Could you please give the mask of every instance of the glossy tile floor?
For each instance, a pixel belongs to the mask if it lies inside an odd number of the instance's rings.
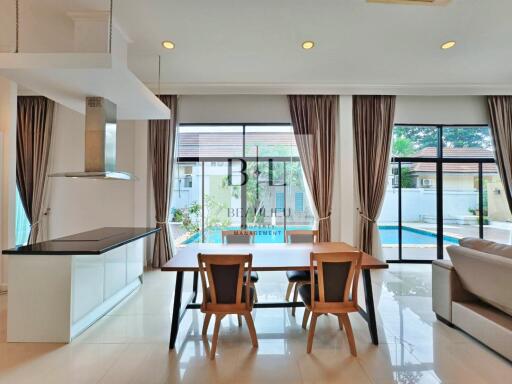
[[[345,334],[338,330],[336,318],[323,316],[319,319],[312,354],[306,354],[306,332],[300,327],[303,310],[299,308],[296,318],[291,316],[289,309],[260,309],[253,312],[260,348],[252,349],[246,325],[239,329],[235,317],[224,318],[215,362],[206,357],[207,348],[201,338],[202,315],[197,311],[188,311],[182,324],[175,351],[168,350],[172,293],[174,274],[156,271],[146,273],[144,286],[69,345],[47,344],[6,344],[6,295],[0,296],[0,383],[177,383],[181,382],[194,383],[379,383],[503,383],[511,382],[512,365],[469,337],[438,322],[431,310],[431,282],[430,265],[395,265],[388,270],[372,272],[376,300],[378,304],[380,346],[370,344],[367,326],[358,314],[350,315],[356,338],[358,357],[354,358],[350,355]],[[261,273],[257,288],[260,301],[281,299],[286,287],[284,273]],[[189,275],[184,288],[190,290],[191,279]]]

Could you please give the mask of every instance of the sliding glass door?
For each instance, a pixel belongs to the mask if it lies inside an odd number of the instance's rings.
[[[461,238],[469,236],[510,243],[512,230],[511,217],[497,170],[494,163],[492,143],[488,127],[476,126],[421,126],[397,125],[394,129],[390,177],[383,207],[378,223],[385,257],[392,262],[426,262],[447,257],[446,247],[451,244],[457,244]]]
[[[198,242],[220,243],[222,230],[248,229],[256,232],[255,241],[269,243],[284,242],[286,229],[311,229],[314,219],[309,206],[299,158],[292,127],[284,124],[230,124],[228,125],[183,125],[179,127],[177,143],[177,169],[173,185],[173,197],[171,213],[171,228],[176,245]]]

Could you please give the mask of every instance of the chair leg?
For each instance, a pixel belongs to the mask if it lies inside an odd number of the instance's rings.
[[[215,357],[216,350],[220,325],[223,316],[218,314],[216,314],[215,319],[214,331],[211,344],[210,357],[213,360]]]
[[[241,327],[242,325],[242,321],[241,316],[239,313],[237,316],[238,322],[238,326]]]
[[[295,285],[294,291],[293,302],[296,302],[298,297],[298,291],[299,285],[297,282]],[[295,312],[296,308],[294,306],[292,309],[292,316],[295,316]]]
[[[317,313],[312,313],[312,315],[309,332],[308,334],[307,347],[307,353],[310,353],[312,349],[313,339],[315,331],[316,324],[318,315]]]
[[[250,287],[254,288],[254,301],[255,303],[258,302],[258,298],[256,288],[254,283],[252,281],[250,284]]]
[[[203,323],[202,334],[202,335],[206,335],[207,333],[208,328],[210,320],[212,315],[209,313],[208,312],[205,316]]]
[[[302,325],[302,327],[305,331],[307,328],[307,323],[309,319],[310,313],[310,311],[306,308],[305,307],[303,318]]]
[[[287,288],[285,298],[286,301],[289,301],[291,293],[291,292],[293,288],[294,283],[293,282],[289,282]]]
[[[353,356],[357,356],[355,341],[350,321],[348,314],[341,314],[341,317],[344,325],[348,340],[350,348],[351,353]]]
[[[338,314],[337,317],[338,317],[339,329],[342,330],[343,330],[343,321],[341,315]]]
[[[244,314],[251,338],[253,347],[257,348],[258,346],[258,342],[256,333],[252,317],[251,313],[248,313]]]

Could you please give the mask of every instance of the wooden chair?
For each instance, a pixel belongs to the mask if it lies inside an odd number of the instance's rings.
[[[210,352],[210,358],[214,360],[217,344],[219,330],[222,318],[229,314],[234,314],[245,317],[252,341],[253,347],[258,347],[258,343],[253,321],[251,314],[254,298],[254,289],[243,282],[243,274],[246,269],[250,274],[252,267],[252,254],[238,255],[214,255],[198,254],[199,272],[201,277],[201,281],[203,294],[203,300],[201,306],[201,310],[205,315],[202,331],[202,336],[206,335],[211,316],[215,314],[215,323]]]
[[[293,289],[294,294],[293,297],[293,302],[297,302],[298,292],[298,288],[302,285],[310,282],[310,271],[287,271],[286,273],[288,281],[288,285],[285,298],[288,302]],[[285,233],[287,243],[317,243],[319,236],[318,230],[290,230]],[[295,316],[295,306],[292,309],[292,316]]]
[[[241,229],[239,230],[222,230],[222,240],[223,244],[249,244],[254,243],[255,231]],[[259,282],[259,276],[257,272],[250,272],[250,285],[255,288],[255,283]],[[248,274],[247,271],[244,275],[244,282],[247,278]],[[257,303],[257,296],[256,291],[254,291],[255,296],[255,300]],[[240,326],[240,320],[239,323]]]
[[[310,267],[311,283],[302,285],[299,289],[299,293],[306,306],[302,325],[307,324],[308,316],[312,315],[307,344],[307,353],[311,352],[315,329],[318,316],[322,314],[332,314],[338,317],[340,331],[345,328],[352,356],[357,356],[354,337],[348,313],[358,311],[357,292],[362,256],[361,252],[343,252],[339,253],[310,253]],[[314,274],[315,262],[317,266],[317,274]]]

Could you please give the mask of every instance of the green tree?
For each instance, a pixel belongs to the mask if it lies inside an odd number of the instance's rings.
[[[268,214],[269,207],[263,207],[264,201],[272,197],[275,190],[286,180],[287,186],[298,187],[302,186],[302,173],[301,166],[299,161],[286,161],[285,163],[280,161],[273,161],[272,176],[273,183],[277,186],[269,186],[270,174],[269,163],[266,159],[258,162],[252,161],[248,161],[246,170],[247,178],[245,186],[245,190],[247,201],[247,221],[248,225],[263,224],[266,217],[258,213],[261,209],[265,208]],[[285,145],[272,145],[270,148],[263,143],[254,145],[261,147],[259,153],[267,157],[289,157],[290,147]],[[228,177],[226,176],[223,182],[223,188],[231,188],[232,197],[239,198],[241,195],[241,186],[228,186]]]
[[[412,141],[408,138],[403,136],[398,136],[400,137],[396,137],[393,141],[393,145],[392,152],[394,156],[402,156],[404,157],[413,155],[416,152],[415,147]]]
[[[394,154],[400,156],[408,156],[411,154],[402,154],[403,151],[407,152],[412,148],[415,153],[426,147],[437,147],[439,130],[435,127],[423,126],[396,126],[393,131],[393,146]],[[480,148],[492,150],[492,142],[488,127],[443,127],[443,146],[451,148]],[[405,140],[409,140],[410,145]]]
[[[401,187],[404,188],[413,188],[416,186],[414,180],[414,176],[413,178],[412,173],[409,168],[404,167],[402,168],[401,169]]]

